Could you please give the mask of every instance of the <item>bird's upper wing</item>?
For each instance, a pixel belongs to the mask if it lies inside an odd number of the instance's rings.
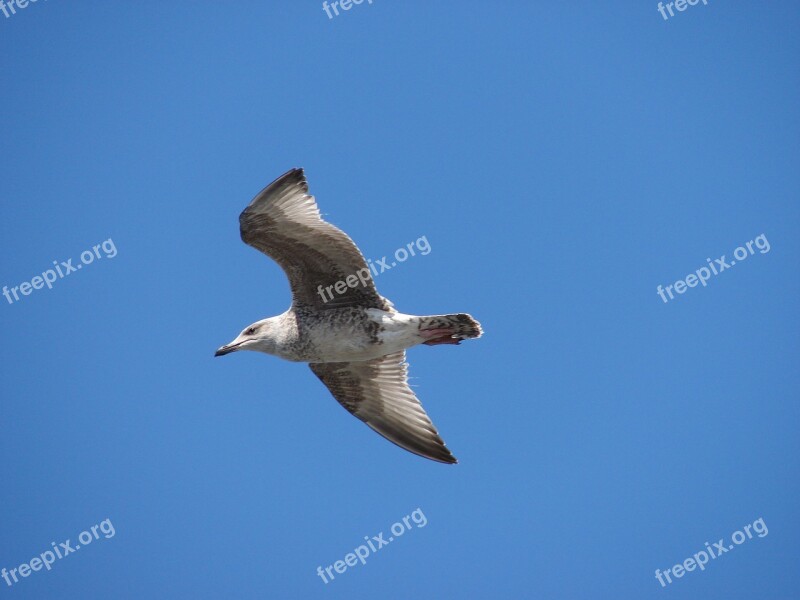
[[[443,441],[408,384],[405,352],[399,352],[368,361],[360,362],[310,363],[310,368],[328,388],[339,403],[378,433],[399,446],[415,454],[444,463],[457,463],[456,459],[446,447]]]
[[[295,306],[307,306],[315,309],[336,308],[354,306],[392,310],[392,303],[378,294],[365,259],[353,241],[341,230],[322,219],[314,197],[308,193],[308,185],[302,169],[295,168],[289,171],[263,189],[240,215],[241,240],[275,260],[288,275]]]

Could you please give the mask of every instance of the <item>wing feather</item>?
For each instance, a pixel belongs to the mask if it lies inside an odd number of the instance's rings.
[[[308,185],[302,169],[297,168],[289,171],[263,189],[240,215],[240,233],[243,241],[276,261],[286,273],[289,280],[295,308],[305,306],[316,310],[357,306],[392,311],[392,303],[379,295],[373,282],[369,268],[362,254],[350,237],[338,228],[322,219],[314,197],[310,195]],[[346,285],[348,275],[359,279],[354,287]],[[333,286],[344,281],[346,290],[339,294]]]
[[[408,366],[405,360],[405,352],[400,352],[363,362],[311,363],[310,367],[342,406],[379,434],[406,450],[432,460],[447,463],[457,463],[456,459],[447,448],[413,391],[409,388],[407,373]]]

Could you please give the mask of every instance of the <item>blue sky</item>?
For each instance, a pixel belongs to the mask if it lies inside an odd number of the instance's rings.
[[[800,588],[798,496],[798,298],[800,5],[702,1],[664,21],[655,2],[491,3],[366,1],[329,20],[319,2],[259,3],[70,2],[41,0],[0,19],[0,284],[13,289],[62,262],[88,264],[10,303],[1,297],[0,568],[13,569],[108,519],[114,530],[10,586],[0,579],[0,598],[409,598],[789,598]],[[214,359],[213,351],[255,320],[282,312],[289,304],[288,283],[277,265],[239,240],[237,215],[263,186],[291,167],[303,166],[325,217],[345,230],[373,260],[425,235],[432,249],[379,276],[377,286],[404,313],[470,312],[484,325],[485,337],[462,345],[412,348],[409,358],[416,391],[460,465],[427,462],[388,443],[342,409],[306,366],[250,352]],[[663,586],[654,576],[761,518],[769,530]],[[316,574],[416,510],[426,519],[326,584]],[[762,235],[770,245],[721,272],[663,302],[656,287],[671,285]]]

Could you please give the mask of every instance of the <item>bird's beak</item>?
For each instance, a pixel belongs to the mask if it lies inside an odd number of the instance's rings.
[[[215,357],[223,356],[238,350],[239,344],[228,344],[230,345],[225,345],[219,348],[215,353]]]

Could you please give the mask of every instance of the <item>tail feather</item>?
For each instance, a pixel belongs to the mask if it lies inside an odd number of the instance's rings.
[[[419,326],[420,330],[448,330],[451,337],[458,340],[465,339],[473,339],[481,337],[482,333],[481,325],[471,315],[464,313],[428,316],[422,318]]]

